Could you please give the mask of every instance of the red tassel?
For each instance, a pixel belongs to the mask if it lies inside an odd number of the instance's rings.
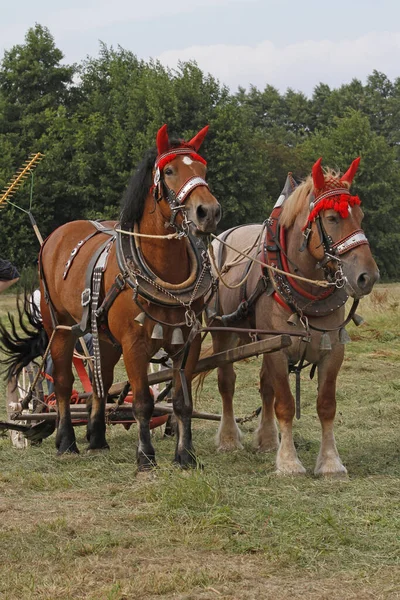
[[[168,163],[175,159],[178,155],[174,153],[169,153],[169,154],[160,160],[157,164],[157,166],[160,170],[161,171],[165,166]]]
[[[306,229],[309,223],[314,221],[315,219],[321,211],[332,209],[339,213],[343,219],[348,217],[349,213],[349,206],[360,205],[361,201],[358,196],[350,196],[346,194],[341,194],[340,196],[336,196],[319,201],[311,212],[308,218],[307,224],[303,228],[303,230]]]

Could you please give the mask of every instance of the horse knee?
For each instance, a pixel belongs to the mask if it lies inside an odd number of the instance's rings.
[[[336,401],[335,396],[321,396],[323,397],[318,397],[317,402],[317,411],[320,421],[331,421],[335,418],[336,410]]]
[[[236,378],[236,374],[232,366],[230,364],[228,368],[218,368],[218,385],[219,391],[221,395],[233,395],[235,387]]]
[[[279,422],[292,422],[294,418],[295,414],[295,406],[294,399],[292,395],[291,395],[284,399],[277,397],[275,401],[275,413],[277,418]]]

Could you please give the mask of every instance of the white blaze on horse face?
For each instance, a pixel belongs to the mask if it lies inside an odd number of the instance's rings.
[[[183,159],[183,163],[187,165],[191,165],[193,162],[193,160],[188,156],[184,156]]]

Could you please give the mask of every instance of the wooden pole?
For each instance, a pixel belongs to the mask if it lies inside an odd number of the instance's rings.
[[[106,419],[111,422],[113,421],[128,420],[130,416],[133,421],[132,409],[131,405],[125,405],[119,406],[115,411],[115,405],[109,404],[106,408],[110,407],[106,413]],[[57,413],[56,411],[48,413],[34,413],[13,415],[13,420],[17,421],[21,420],[26,421],[54,421],[57,417]],[[88,415],[86,409],[86,405],[74,405],[71,414],[71,419],[86,421],[88,420]],[[197,411],[193,411],[192,418],[217,421],[221,421],[221,416],[215,414]],[[154,406],[153,416],[161,416],[167,414],[173,414],[173,407],[170,405],[160,405],[162,404]]]
[[[225,364],[231,363],[262,354],[276,351],[291,345],[291,338],[289,334],[280,335],[244,345],[224,351],[199,360],[194,371],[195,374],[214,369]],[[159,383],[169,381],[174,377],[174,368],[168,368],[149,374],[148,378],[149,386]],[[115,395],[120,393],[126,383],[118,383],[110,387],[109,395]]]

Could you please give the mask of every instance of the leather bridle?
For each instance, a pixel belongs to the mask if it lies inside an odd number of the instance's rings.
[[[345,277],[342,270],[342,262],[340,257],[351,250],[362,245],[369,244],[367,237],[362,229],[357,229],[334,243],[332,238],[326,231],[321,217],[319,212],[313,221],[308,220],[307,225],[303,233],[304,239],[302,246],[299,250],[304,251],[308,246],[310,236],[313,222],[315,221],[317,231],[320,238],[320,244],[324,251],[324,255],[318,264],[324,271],[328,281],[335,281],[339,287],[345,284]],[[338,188],[329,191],[323,194],[316,199],[314,193],[310,194],[309,214],[326,198],[341,195],[350,195],[348,188]]]
[[[183,155],[192,156],[195,161],[196,157],[200,158],[194,150],[190,148],[173,148],[173,149],[157,157],[154,168],[153,194],[157,204],[164,198],[168,203],[171,213],[169,226],[182,231],[182,227],[178,226],[175,222],[177,214],[180,211],[185,214],[185,203],[193,190],[200,186],[209,188],[208,184],[204,179],[199,176],[195,176],[189,177],[177,192],[171,189],[166,182],[163,175],[162,169],[178,155]],[[183,229],[186,232],[188,223],[187,219],[184,219],[185,225]],[[206,162],[202,158],[202,163]]]

